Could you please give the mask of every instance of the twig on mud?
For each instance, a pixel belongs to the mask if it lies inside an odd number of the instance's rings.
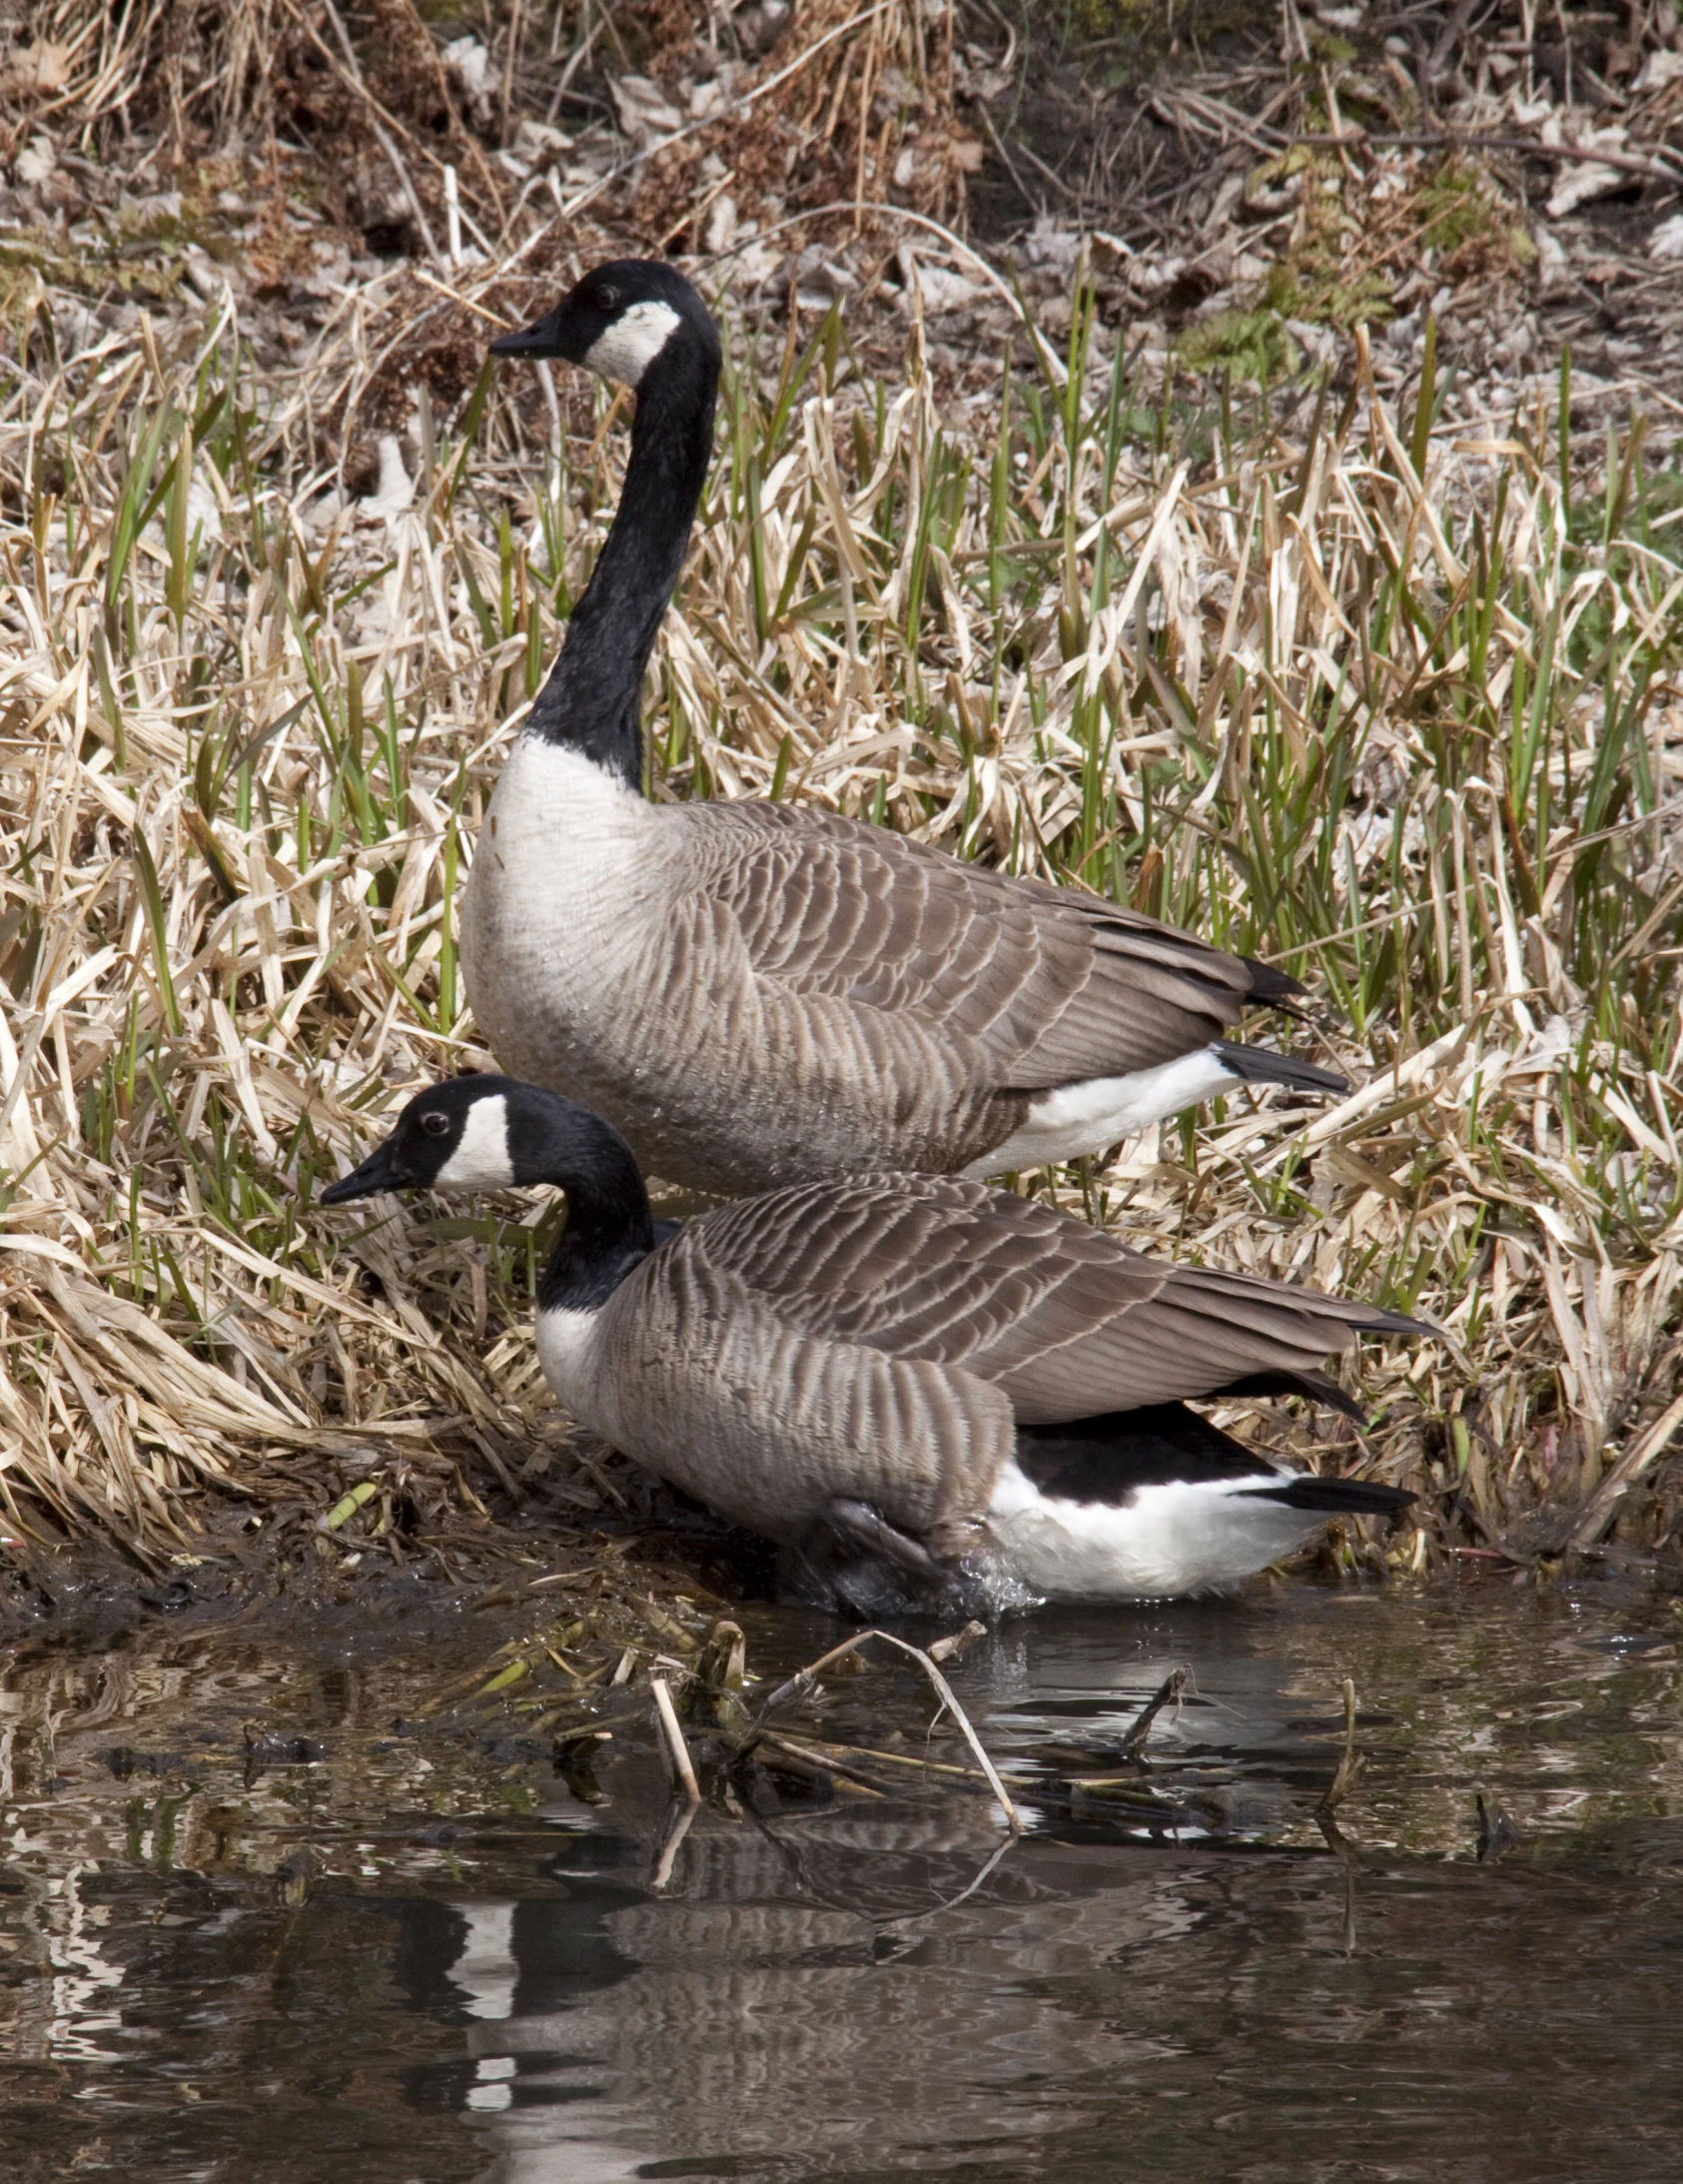
[[[1657,163],[1666,157],[1668,147],[1655,146],[1655,159],[1645,159],[1616,151],[1563,144],[1553,145],[1529,138],[1461,134],[1453,132],[1408,134],[1370,133],[1354,127],[1338,134],[1318,133],[1297,135],[1289,141],[1292,147],[1356,150],[1365,145],[1383,148],[1465,150],[1503,153],[1562,163],[1598,164],[1653,179],[1675,181],[1683,174],[1683,164],[1675,166]]]
[[[1044,212],[1044,206],[1029,190],[1022,178],[1012,156],[995,124],[986,103],[979,103],[977,110],[983,125],[1010,177],[1023,200],[1037,216]],[[1060,180],[1058,187],[1067,200],[1071,197],[1067,187]],[[1039,167],[1043,164],[1036,160],[1035,165]]]
[[[427,254],[435,266],[444,268],[447,262],[440,252],[428,224],[419,193],[394,141],[381,122],[370,114],[370,128],[385,152],[417,224],[418,230]]]
[[[546,114],[546,121],[552,125],[556,120],[559,110],[576,74],[588,58],[601,31],[611,18],[614,9],[603,0],[579,43],[570,54],[550,99]]]

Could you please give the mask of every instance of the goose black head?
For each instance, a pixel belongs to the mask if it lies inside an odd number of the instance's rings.
[[[510,1138],[511,1109],[527,1088],[511,1079],[480,1074],[437,1083],[412,1099],[401,1113],[395,1130],[355,1170],[322,1194],[323,1205],[334,1205],[381,1192],[427,1188],[502,1189],[521,1182]]]
[[[322,1193],[321,1204],[335,1205],[382,1192],[410,1189],[490,1190],[546,1185],[572,1189],[583,1179],[635,1162],[620,1136],[602,1118],[558,1095],[505,1076],[479,1073],[440,1082],[416,1095],[403,1110],[392,1133],[354,1171]]]
[[[498,338],[489,346],[494,355],[565,360],[637,390],[652,364],[665,353],[697,354],[717,372],[720,356],[717,330],[694,288],[671,265],[657,259],[607,262],[586,274],[548,315],[525,330]]]
[[[508,1077],[486,1074],[439,1082],[412,1098],[391,1134],[350,1174],[321,1194],[321,1205],[334,1206],[376,1194],[407,1189],[485,1190],[549,1184],[566,1192],[567,1224],[539,1289],[539,1302],[593,1310],[654,1247],[657,1239],[641,1174],[628,1144],[603,1118],[564,1097]]]

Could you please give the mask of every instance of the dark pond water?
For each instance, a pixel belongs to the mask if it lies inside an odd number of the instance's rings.
[[[888,1666],[834,1683],[807,1731],[876,1747],[890,1796],[770,1774],[702,1810],[677,1842],[645,1703],[601,1744],[594,1782],[494,1723],[412,1726],[421,1701],[484,1632],[369,1654],[151,1628],[104,1651],[20,1651],[0,1682],[0,2174],[16,2180],[112,2175],[252,2184],[604,2184],[627,2177],[769,2179],[1231,2179],[1254,2183],[1670,2184],[1683,2173],[1683,1762],[1678,1616],[1662,1602],[1526,1595],[1492,1583],[1423,1598],[1282,1586],[1236,1603],[1023,1620],[966,1653],[954,1683],[1033,1818],[1027,1838],[1005,1847],[986,1791],[894,1758],[966,1759],[912,1672]],[[1313,1819],[1341,1747],[1343,1677],[1358,1689],[1361,1775],[1338,1813],[1349,1854],[1333,1854]],[[750,1665],[769,1673],[816,1654],[835,1628],[767,1614],[750,1621]],[[1131,1776],[1115,1753],[1133,1711],[1178,1666],[1188,1687],[1152,1730],[1149,1774]]]

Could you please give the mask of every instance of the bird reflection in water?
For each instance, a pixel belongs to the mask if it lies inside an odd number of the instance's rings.
[[[607,2184],[665,2162],[726,2163],[732,2177],[786,2174],[792,2156],[804,2176],[1025,2158],[1036,2141],[1081,2124],[1083,2077],[1114,2092],[1119,2075],[1163,2052],[1163,2044],[1106,2026],[1098,1993],[1120,1952],[1170,1939],[1194,1921],[1178,1860],[1159,1849],[1008,1840],[984,1801],[879,1813],[856,1804],[733,1824],[704,1811],[669,1856],[652,1796],[647,1837],[580,1832],[552,1868],[570,1892],[564,1899],[460,1906],[459,1948],[447,1974],[463,1996],[473,2077],[464,2106],[496,2148],[479,2184]],[[646,1883],[663,1856],[670,1872],[659,1896]]]

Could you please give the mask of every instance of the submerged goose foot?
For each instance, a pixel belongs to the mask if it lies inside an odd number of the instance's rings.
[[[870,1623],[919,1616],[993,1619],[1002,1610],[988,1571],[976,1562],[939,1558],[864,1502],[839,1498],[829,1502],[796,1542],[786,1547],[779,1561],[779,1597],[788,1604],[819,1608]]]

